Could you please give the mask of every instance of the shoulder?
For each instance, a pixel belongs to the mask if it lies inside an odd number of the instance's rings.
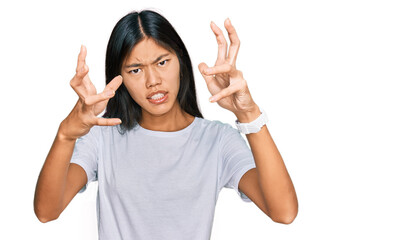
[[[118,135],[121,136],[125,135],[131,131],[137,130],[135,126],[133,129],[127,130],[122,130],[120,126],[121,125],[109,126],[102,126],[94,125],[90,130],[90,131],[93,135],[101,137],[118,136]]]
[[[220,129],[227,128],[232,128],[232,127],[229,123],[225,123],[221,121],[217,120],[212,120],[201,118],[199,118],[200,122],[199,126],[203,128],[216,128]]]
[[[81,139],[86,140],[99,142],[99,139],[110,137],[110,136],[115,134],[119,134],[119,132],[117,126],[104,126],[94,125],[96,126],[91,127],[88,133],[78,139]]]
[[[212,120],[204,119],[200,118],[200,122],[198,127],[206,131],[218,133],[216,134],[220,135],[239,134],[239,131],[230,124],[217,120]]]

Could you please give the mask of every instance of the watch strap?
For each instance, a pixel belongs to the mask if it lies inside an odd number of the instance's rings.
[[[244,134],[256,133],[260,131],[263,126],[268,122],[268,118],[266,113],[265,112],[261,107],[260,109],[261,113],[259,117],[253,121],[248,123],[240,123],[239,120],[236,120],[235,123],[236,126],[239,131]]]

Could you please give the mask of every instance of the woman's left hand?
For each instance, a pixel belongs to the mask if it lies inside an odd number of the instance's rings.
[[[206,82],[209,92],[213,95],[210,99],[211,102],[217,102],[222,107],[231,111],[236,114],[241,114],[254,111],[257,107],[249,91],[246,80],[244,79],[241,71],[236,69],[235,63],[240,45],[240,42],[235,29],[232,25],[229,19],[225,19],[225,27],[228,33],[231,44],[228,53],[227,48],[227,42],[220,28],[211,21],[211,27],[216,37],[218,44],[218,54],[215,66],[210,68],[204,63],[200,63],[198,67]]]

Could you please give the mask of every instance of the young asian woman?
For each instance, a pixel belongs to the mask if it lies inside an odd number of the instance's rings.
[[[218,56],[214,67],[209,67],[204,63],[199,64],[199,69],[212,96],[210,100],[235,114],[239,126],[250,126],[262,121],[255,131],[241,131],[246,134],[251,150],[236,129],[228,124],[204,119],[198,107],[192,65],[186,47],[170,23],[161,15],[153,11],[145,11],[128,13],[114,27],[107,47],[106,60],[106,86],[103,92],[98,94],[88,75],[88,67],[86,63],[86,49],[83,45],[79,54],[76,73],[71,82],[71,86],[80,97],[71,113],[61,123],[56,137],[39,176],[35,197],[35,211],[40,221],[47,222],[57,218],[77,193],[83,192],[91,181],[98,181],[97,209],[100,239],[210,239],[215,206],[219,192],[224,187],[233,188],[244,201],[254,203],[275,222],[290,224],[295,218],[299,209],[294,187],[280,154],[265,124],[264,111],[254,102],[242,73],[235,65],[240,43],[235,29],[228,18],[224,23],[231,42],[229,50],[222,30],[212,22],[211,28],[218,42]],[[96,116],[105,109],[105,114],[101,117]]]

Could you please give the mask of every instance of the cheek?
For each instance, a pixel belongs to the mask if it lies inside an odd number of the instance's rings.
[[[125,86],[127,90],[130,94],[131,95],[132,95],[135,88],[134,87],[131,81],[127,80],[124,78],[123,83]]]
[[[174,84],[177,89],[177,92],[180,86],[180,66],[177,64],[178,65],[174,67],[170,73],[171,79],[170,83]]]
[[[144,93],[139,89],[143,89],[143,88],[138,81],[134,81],[130,79],[124,79],[124,84],[131,97],[138,103],[138,101],[142,96],[143,95],[144,97]]]
[[[170,90],[175,92],[176,96],[178,94],[180,86],[180,75],[178,74],[172,74],[171,76],[170,74],[169,84],[168,88],[170,88]]]

